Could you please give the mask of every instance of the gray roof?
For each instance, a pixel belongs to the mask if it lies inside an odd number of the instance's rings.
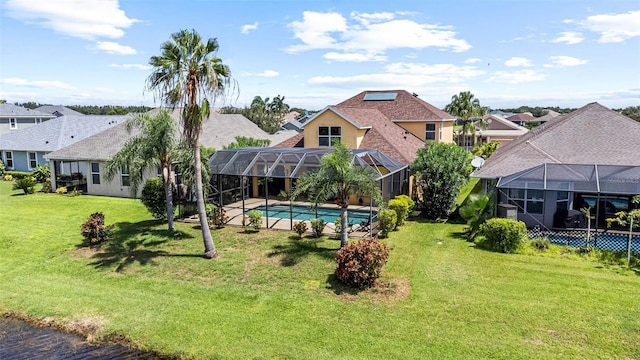
[[[39,111],[44,112],[58,116],[69,115],[84,115],[84,114],[61,105],[44,105],[34,109]]]
[[[6,150],[29,151],[41,151],[45,152],[54,151],[75,143],[79,141],[125,121],[131,115],[82,115],[80,116],[63,116],[26,128],[10,132],[0,136],[0,149]]]
[[[547,163],[577,164],[620,165],[640,165],[640,123],[620,114],[597,103],[590,103],[572,113],[557,117],[541,125],[498,149],[484,164],[481,168],[474,172],[473,176],[483,178],[496,178],[509,175]]]
[[[33,117],[52,118],[56,116],[49,113],[37,110],[33,110],[12,104],[4,103],[0,105],[0,117]]]
[[[564,115],[562,114],[552,110],[548,110],[547,114],[543,115],[535,120],[541,123],[549,121],[555,118]]]
[[[298,133],[293,131],[270,135],[262,130],[244,116],[237,114],[224,114],[214,113],[204,122],[200,139],[202,145],[220,150],[225,146],[235,141],[236,136],[242,136],[260,139],[269,139],[273,145]],[[72,145],[46,155],[47,159],[72,160],[90,160],[105,161],[109,159],[119,151],[127,140],[134,135],[128,133],[124,124],[118,125],[87,138]],[[178,123],[180,110],[174,110],[172,115]],[[151,110],[152,114],[158,110]]]

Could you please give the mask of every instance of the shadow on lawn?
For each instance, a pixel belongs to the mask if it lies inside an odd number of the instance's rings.
[[[116,223],[114,229],[110,235],[109,240],[99,246],[97,253],[92,256],[93,262],[89,263],[97,268],[109,268],[117,264],[115,271],[120,272],[124,271],[129,265],[136,263],[143,265],[153,264],[153,260],[157,257],[203,257],[203,254],[176,254],[168,252],[164,250],[159,250],[158,247],[172,240],[176,240],[193,238],[191,235],[182,233],[171,234],[165,229],[159,229],[155,228],[162,223],[156,220],[146,220],[134,223],[126,222]]]
[[[331,290],[337,295],[344,295],[342,294],[351,295],[358,295],[362,290],[348,286],[343,283],[336,277],[335,272],[328,275],[326,283],[327,283],[327,289]]]
[[[293,266],[300,262],[303,258],[313,254],[328,259],[335,259],[337,249],[326,248],[317,246],[324,240],[321,238],[304,238],[300,239],[296,236],[290,236],[287,244],[275,245],[272,252],[267,255],[268,257],[281,256],[281,265],[286,267]]]

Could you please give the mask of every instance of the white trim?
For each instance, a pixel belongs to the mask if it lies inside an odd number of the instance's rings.
[[[120,174],[121,172],[120,178],[122,188],[123,187],[129,187],[130,185],[130,170],[128,166],[121,166],[120,169]],[[124,178],[126,177],[129,183],[129,185],[125,185],[124,182]],[[126,170],[127,172],[124,171]]]
[[[29,170],[33,170],[38,167],[38,165],[37,152],[27,152],[27,166]],[[31,162],[32,160],[30,155],[34,153],[34,157],[33,161],[35,161],[35,166],[30,166],[32,165]]]
[[[9,125],[11,130],[13,130],[18,129],[17,122],[17,118],[9,118]]]
[[[90,172],[92,185],[99,185],[101,184],[100,169],[100,163],[98,162],[90,162],[89,171]],[[96,172],[93,171],[93,164],[97,164],[98,166],[98,171]],[[96,175],[98,176],[98,181],[97,183],[95,182],[93,176]]]
[[[13,152],[11,151],[4,151],[3,154],[3,161],[7,169],[9,169],[13,170],[14,168],[15,163],[14,162]],[[12,155],[10,157],[11,165],[8,164],[8,159],[9,161],[7,154],[8,154]]]

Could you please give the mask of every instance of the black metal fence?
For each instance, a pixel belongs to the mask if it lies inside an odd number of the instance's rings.
[[[620,232],[611,232],[591,229],[590,233],[587,229],[544,230],[535,228],[528,231],[529,239],[538,238],[547,238],[551,243],[559,245],[575,247],[591,247],[615,251],[623,251],[627,252],[630,248],[632,253],[640,253],[640,234],[634,232],[630,240],[628,233]]]

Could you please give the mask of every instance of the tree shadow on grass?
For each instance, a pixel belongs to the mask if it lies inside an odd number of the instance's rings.
[[[158,257],[203,257],[203,254],[177,254],[157,249],[169,241],[193,238],[191,235],[178,232],[174,234],[165,229],[159,229],[155,228],[162,222],[155,220],[146,220],[134,223],[126,222],[122,222],[116,223],[107,241],[98,247],[98,252],[92,256],[93,261],[89,264],[97,268],[110,268],[116,265],[115,272],[121,272],[131,265],[137,263],[144,265],[154,264],[154,259]],[[85,247],[81,245],[77,247]]]
[[[266,256],[270,257],[281,256],[280,262],[282,266],[288,267],[296,265],[304,258],[310,255],[318,256],[327,259],[335,259],[337,249],[329,248],[317,246],[324,240],[321,238],[306,238],[300,239],[296,236],[290,236],[287,244],[282,244],[273,246],[273,250]]]
[[[351,287],[346,285],[339,280],[334,273],[330,273],[327,278],[327,289],[331,290],[337,295],[358,295],[361,291],[360,289]]]

